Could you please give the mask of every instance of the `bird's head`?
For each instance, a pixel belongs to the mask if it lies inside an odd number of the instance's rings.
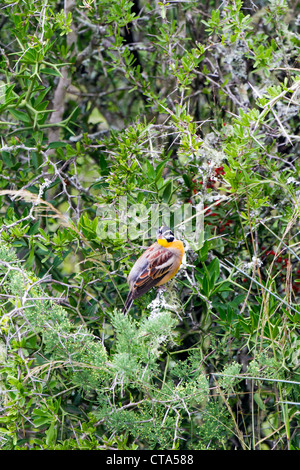
[[[157,242],[162,246],[169,246],[167,245],[175,240],[175,239],[174,235],[170,228],[166,226],[161,226],[157,231]]]

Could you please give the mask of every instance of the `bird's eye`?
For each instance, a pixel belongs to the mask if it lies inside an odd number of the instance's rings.
[[[166,236],[166,240],[170,242],[174,241],[174,237],[175,239],[173,232],[170,231]]]

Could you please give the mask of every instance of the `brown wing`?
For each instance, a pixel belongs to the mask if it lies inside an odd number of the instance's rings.
[[[160,282],[172,268],[174,260],[174,254],[170,251],[163,247],[161,247],[157,244],[154,244],[146,250],[146,251],[143,255],[143,267],[138,271],[137,269],[137,275],[131,285],[133,299],[138,298]]]

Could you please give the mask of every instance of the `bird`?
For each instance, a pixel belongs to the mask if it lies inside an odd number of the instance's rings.
[[[133,266],[128,276],[127,280],[129,287],[129,292],[125,303],[122,312],[127,313],[130,309],[134,300],[138,298],[155,286],[160,286],[164,284],[174,277],[178,271],[182,262],[183,256],[185,251],[183,242],[175,239],[174,234],[170,228],[166,226],[161,226],[157,231],[156,235],[157,241],[149,246],[137,260]]]

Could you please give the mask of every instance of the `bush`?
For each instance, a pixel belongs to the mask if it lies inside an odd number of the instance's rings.
[[[84,1],[48,2],[26,0],[5,3],[1,11],[0,80],[1,143],[0,154],[1,241],[0,252],[1,335],[0,340],[0,445],[5,449],[299,449],[299,312],[298,299],[300,275],[299,244],[299,27],[300,10],[284,0],[209,2]],[[128,290],[126,278],[142,247],[152,243],[157,227],[167,220],[186,247],[186,258],[176,277],[163,292],[153,289],[137,300],[128,315],[121,313]]]

